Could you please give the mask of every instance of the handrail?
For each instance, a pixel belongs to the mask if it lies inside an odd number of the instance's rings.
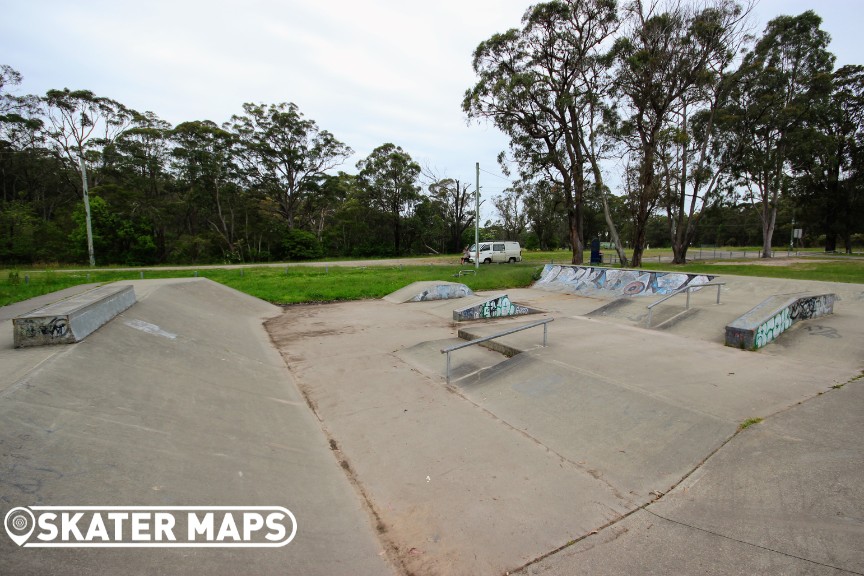
[[[685,308],[685,310],[689,310],[690,297],[690,293],[693,289],[711,286],[718,286],[716,303],[720,305],[720,287],[725,285],[725,282],[709,282],[709,283],[689,285],[679,288],[668,294],[659,300],[648,305],[647,304],[648,314],[646,327],[650,328],[652,317],[653,308],[662,303],[683,292],[687,292],[687,298]]]
[[[450,356],[451,352],[497,338],[541,325],[544,327],[543,338],[543,346],[547,346],[547,323],[554,321],[554,318],[548,318],[525,325],[513,328],[488,336],[476,339],[460,344],[441,349],[440,352],[447,355],[447,359],[446,380],[449,385],[450,381],[450,372],[451,365]]]

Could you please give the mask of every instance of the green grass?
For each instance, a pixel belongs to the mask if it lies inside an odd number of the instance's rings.
[[[751,418],[746,420],[740,424],[738,430],[742,430],[746,429],[751,426],[762,422],[764,418],[755,417],[757,418]]]
[[[430,259],[437,264],[431,265],[421,260],[406,266],[377,265],[372,260],[365,266],[295,266],[285,267],[256,267],[239,269],[198,268],[198,277],[205,277],[271,302],[282,304],[379,298],[412,282],[423,280],[445,280],[462,282],[475,290],[492,290],[529,286],[539,266],[551,262],[565,264],[571,261],[570,251],[524,252],[522,264],[481,266],[477,276],[468,275],[455,279],[454,274],[462,267],[457,264],[458,255],[444,255]],[[745,261],[721,260],[712,263],[700,262],[680,266],[649,261],[659,255],[668,256],[669,250],[653,250],[646,252],[645,269],[726,275],[755,276],[864,284],[864,257],[823,258],[813,255],[805,262],[776,265],[761,265],[751,258]],[[0,307],[9,304],[84,283],[103,283],[141,278],[142,269],[92,271],[64,269],[41,270],[22,268],[14,270],[0,270]],[[196,269],[172,270],[156,268],[143,270],[144,278],[192,277]]]
[[[286,275],[285,269],[263,268],[246,269],[242,277],[237,270],[208,271],[200,274],[236,289],[271,302],[282,304],[380,298],[413,282],[428,280],[442,280],[460,282],[475,290],[488,290],[528,286],[533,282],[532,275],[535,267],[527,265],[498,265],[481,267],[477,275],[453,277],[461,267],[440,265],[430,266],[369,266],[365,268],[347,267],[291,267]]]
[[[474,290],[489,290],[529,286],[537,267],[527,264],[481,266],[476,275],[453,277],[462,267],[455,265],[368,266],[364,267],[331,266],[327,267],[298,266],[284,267],[259,267],[236,269],[202,269],[197,271],[198,277],[204,277],[268,301],[279,304],[380,298],[413,282],[425,280],[442,280],[462,282]],[[121,271],[68,272],[52,271],[0,271],[0,306],[16,302],[88,282],[99,283],[140,279],[142,271],[132,269]],[[184,270],[147,270],[143,272],[145,279],[191,277],[196,273],[194,269]],[[29,282],[25,282],[25,275],[29,277]]]
[[[852,258],[846,260],[819,260],[815,259],[811,262],[791,263],[780,265],[764,265],[756,263],[737,263],[733,261],[717,263],[699,263],[674,266],[668,263],[662,264],[646,262],[643,268],[658,270],[671,270],[692,273],[701,273],[719,275],[732,275],[795,279],[804,280],[855,283],[864,283],[864,259]]]

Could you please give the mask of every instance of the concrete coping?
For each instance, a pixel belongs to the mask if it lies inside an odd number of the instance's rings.
[[[80,341],[135,303],[136,298],[133,286],[112,284],[92,289],[71,297],[36,309],[13,319],[14,343],[15,348],[52,344],[66,344]]]
[[[756,350],[771,342],[797,322],[826,315],[833,314],[833,304],[837,298],[836,294],[805,294],[774,295],[765,300],[728,325],[726,327],[725,344],[729,346],[750,350]]]

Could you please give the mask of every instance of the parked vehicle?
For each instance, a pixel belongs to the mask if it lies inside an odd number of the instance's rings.
[[[522,261],[521,247],[519,243],[514,241],[484,241],[480,243],[479,262],[486,264],[495,263],[513,263]],[[476,245],[472,245],[469,249],[470,253],[469,262],[474,264],[477,253]]]

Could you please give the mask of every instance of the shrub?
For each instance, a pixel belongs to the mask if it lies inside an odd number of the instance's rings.
[[[288,259],[293,260],[309,260],[323,257],[323,251],[321,246],[316,237],[311,233],[303,230],[295,229],[291,229],[286,232],[282,242],[283,249]]]

